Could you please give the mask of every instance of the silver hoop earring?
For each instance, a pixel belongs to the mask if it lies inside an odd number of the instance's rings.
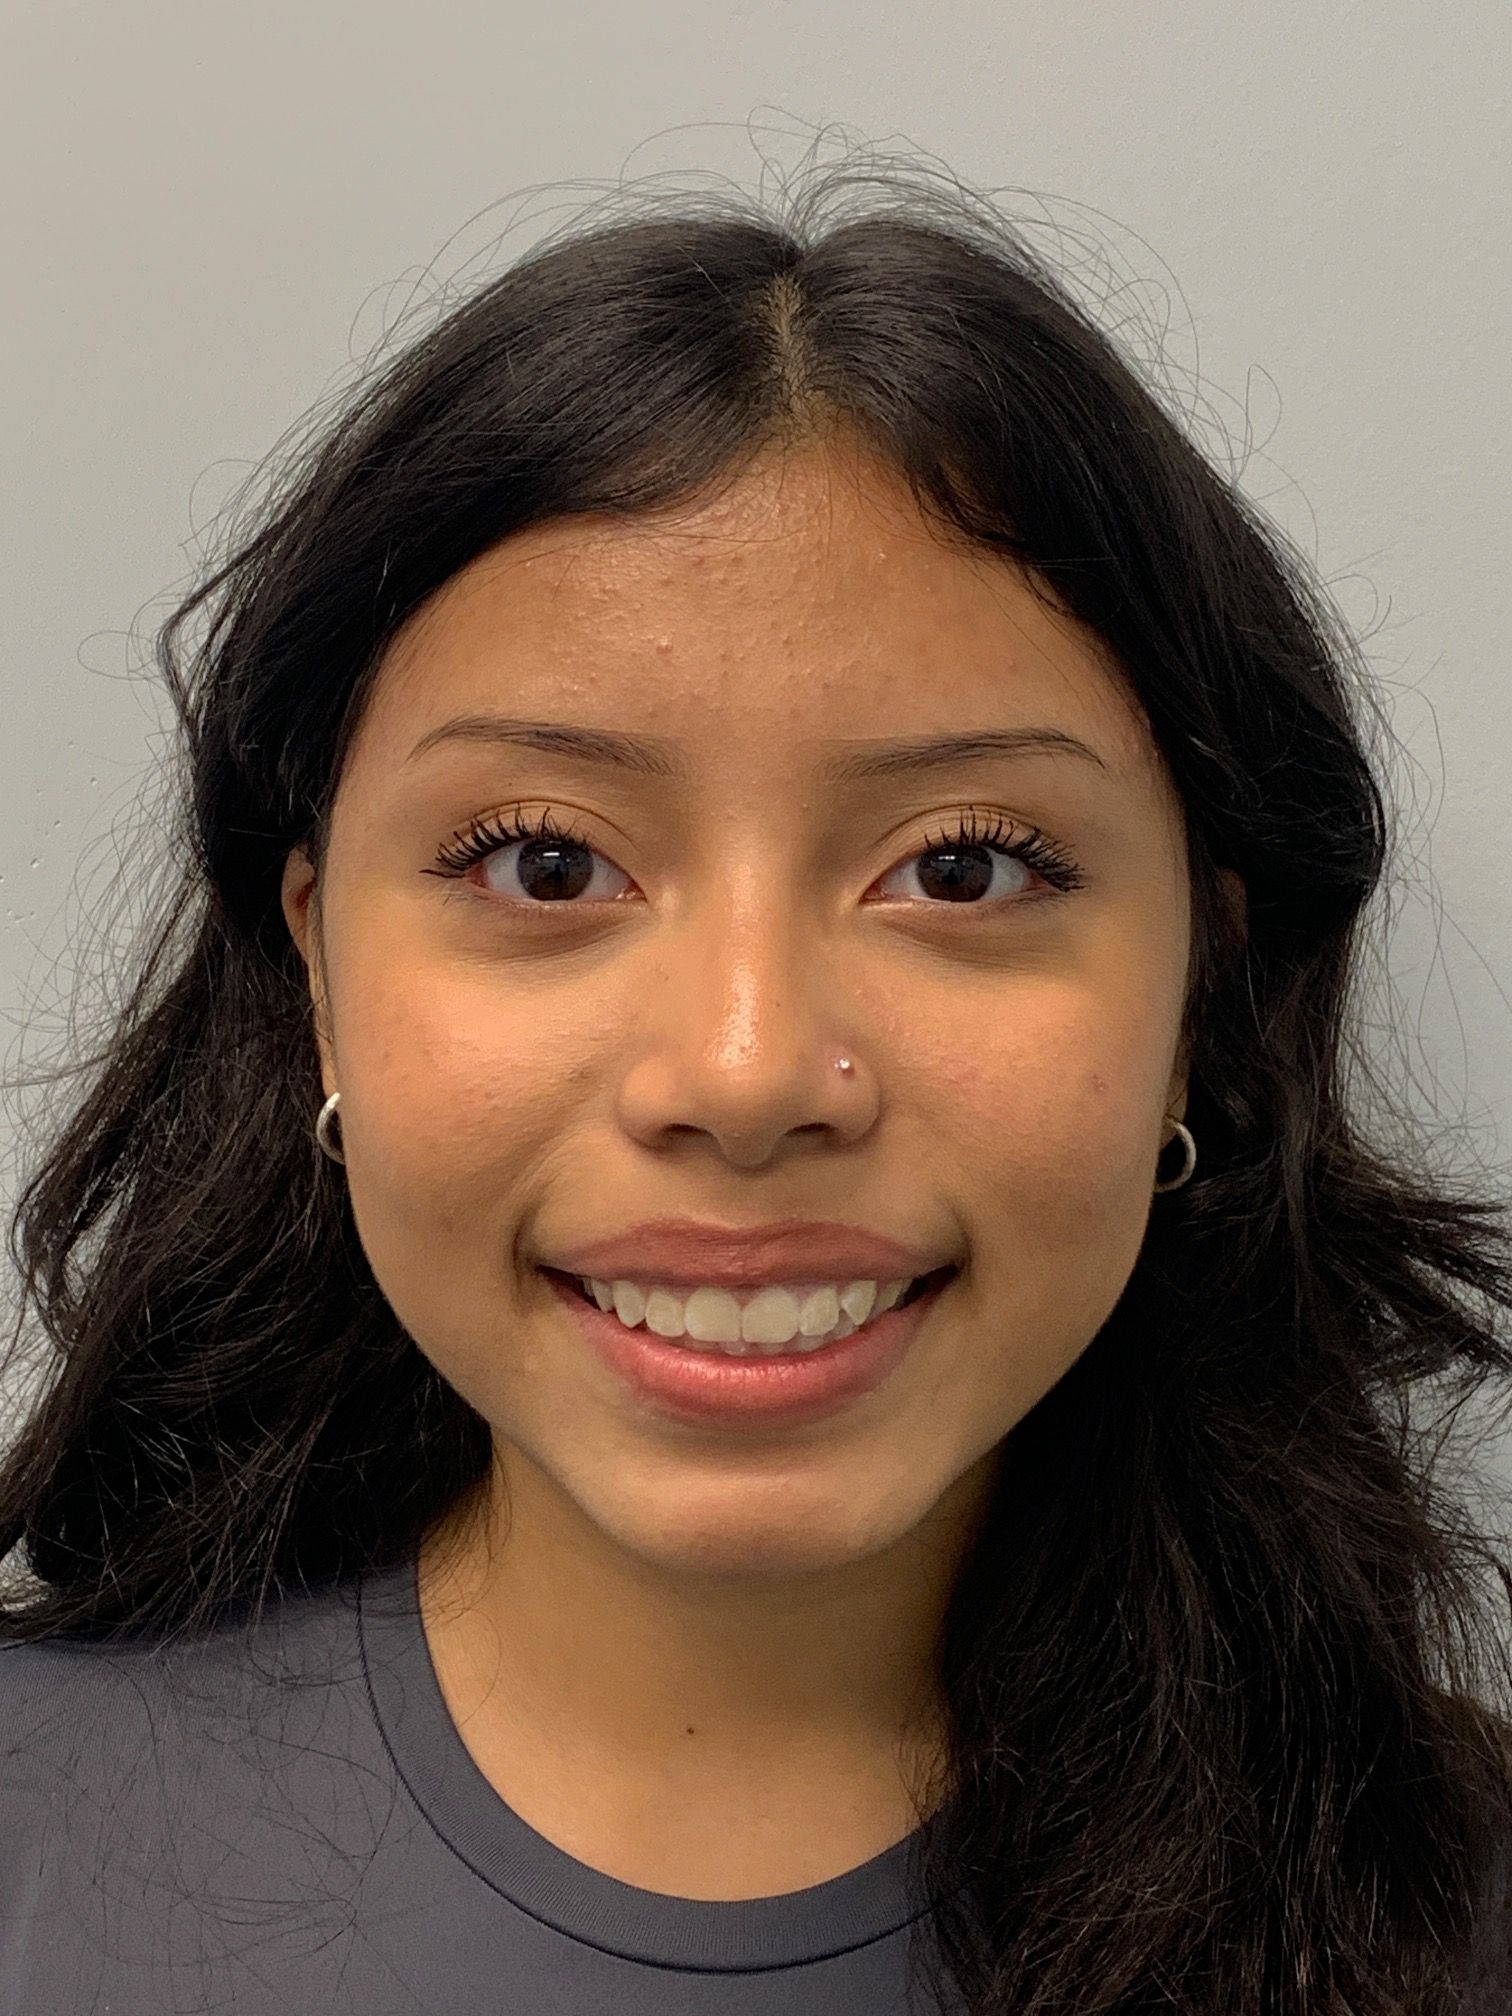
[[[1196,1151],[1194,1137],[1182,1121],[1173,1121],[1177,1134],[1182,1139],[1184,1151],[1184,1165],[1180,1173],[1171,1179],[1154,1183],[1155,1192],[1163,1192],[1182,1187],[1190,1178],[1196,1165]]]
[[[333,1161],[345,1164],[344,1153],[332,1145],[330,1135],[330,1122],[335,1117],[340,1096],[339,1092],[333,1092],[321,1107],[314,1129],[316,1139],[323,1152]]]

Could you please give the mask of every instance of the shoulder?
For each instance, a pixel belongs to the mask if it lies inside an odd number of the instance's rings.
[[[397,1812],[410,1823],[369,1699],[354,1609],[330,1594],[270,1603],[261,1614],[177,1640],[40,1640],[0,1644],[0,2009],[112,2007],[188,2007],[168,1991],[183,1964],[229,1962],[223,1940],[274,1938],[287,1908],[351,1907],[351,1871],[359,1882]],[[105,1966],[97,1996],[79,1995],[73,1969]],[[244,2006],[235,1991],[221,1987],[192,2006]],[[128,1975],[142,2000],[126,1996]]]
[[[116,1815],[127,1826],[152,1778],[151,1759],[164,1727],[149,1661],[88,1644],[42,1641],[0,1644],[0,1917],[27,1910],[58,1887],[60,1870],[74,1869],[79,1878],[97,1864]],[[0,1980],[14,1959],[7,1937],[0,1937]]]
[[[151,1661],[142,1655],[87,1643],[46,1641],[0,1643],[0,1756],[35,1755],[39,1749],[61,1749],[103,1714],[133,1716],[153,1690]]]
[[[0,1644],[0,1896],[60,1881],[58,1870],[97,1871],[120,1857],[133,1867],[144,1856],[182,1857],[188,1833],[219,1825],[215,1816],[234,1812],[269,1820],[338,1803],[353,1763],[382,1773],[381,1745],[368,1698],[354,1611],[338,1591],[266,1604],[262,1613],[175,1640],[43,1640]]]
[[[230,1724],[258,1723],[274,1713],[286,1719],[289,1702],[349,1686],[362,1673],[352,1586],[339,1584],[277,1599],[195,1634],[106,1640],[52,1639],[0,1642],[0,1771],[22,1763],[40,1768],[110,1753],[117,1764],[145,1743],[225,1732]]]

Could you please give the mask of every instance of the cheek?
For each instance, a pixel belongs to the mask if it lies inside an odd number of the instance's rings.
[[[929,1081],[950,1107],[937,1121],[959,1147],[961,1165],[981,1174],[972,1205],[1033,1236],[1035,1252],[1086,1254],[1090,1244],[1109,1243],[1131,1261],[1146,1222],[1176,1041],[1170,1007],[1068,986],[1047,989],[963,1042],[941,1048],[932,1061]]]
[[[402,981],[374,972],[364,990],[354,990],[344,1015],[338,1074],[351,1088],[343,1097],[342,1125],[353,1140],[360,1132],[361,1154],[348,1165],[355,1207],[403,1217],[430,1235],[479,1225],[539,1136],[548,1136],[561,1105],[560,1075],[571,1067],[563,1045],[553,1042],[529,1000],[511,1003],[495,977],[459,978],[456,972],[405,964]]]
[[[349,1081],[353,1113],[347,1139],[360,1142],[345,1171],[356,1231],[376,1281],[405,1329],[445,1378],[482,1412],[498,1402],[494,1385],[501,1364],[521,1365],[511,1281],[517,1269],[514,1216],[520,1199],[558,1182],[552,1167],[572,1060],[569,1046],[553,1038],[534,1003],[509,1004],[497,980],[398,962],[387,975],[374,970],[360,1000],[354,984],[343,1013],[337,1082]]]

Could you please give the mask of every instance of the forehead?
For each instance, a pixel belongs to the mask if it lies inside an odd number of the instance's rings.
[[[624,519],[598,515],[553,520],[510,536],[460,570],[408,620],[387,649],[358,740],[372,760],[401,764],[427,729],[460,712],[486,710],[620,728],[680,742],[700,765],[771,758],[791,765],[843,738],[938,734],[991,725],[1055,725],[1094,744],[1115,774],[1158,767],[1141,709],[1107,648],[1004,559],[953,541],[921,516],[902,477],[861,449],[832,445],[771,453],[696,502]]]

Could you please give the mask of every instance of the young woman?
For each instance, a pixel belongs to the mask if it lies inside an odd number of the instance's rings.
[[[895,182],[881,205],[827,218],[828,170],[774,215],[743,201],[579,225],[491,280],[368,385],[163,630],[160,654],[186,733],[182,880],[114,1037],[20,1196],[12,1245],[56,1359],[0,1468],[0,2001],[7,2010],[434,2012],[972,2012],[972,2016],[1397,2016],[1505,2006],[1512,1785],[1504,1624],[1476,1576],[1506,1568],[1406,1423],[1419,1384],[1498,1400],[1511,1372],[1512,1256],[1500,1198],[1474,1198],[1366,1124],[1353,1000],[1365,913],[1389,863],[1390,818],[1363,729],[1364,665],[1320,588],[989,204]]]

